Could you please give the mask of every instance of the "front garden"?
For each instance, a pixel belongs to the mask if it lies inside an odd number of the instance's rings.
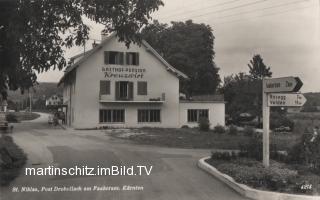
[[[262,147],[261,138],[252,138],[250,143],[241,145],[240,152],[223,152],[213,152],[210,159],[205,161],[220,171],[232,177],[236,182],[248,185],[253,188],[264,190],[297,194],[320,195],[320,137],[312,134],[306,134],[301,137],[300,141],[288,150],[288,153],[282,153],[278,151],[275,146],[271,146],[271,162],[269,168],[265,168],[262,164]]]

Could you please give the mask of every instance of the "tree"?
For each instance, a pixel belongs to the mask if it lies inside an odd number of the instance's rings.
[[[14,90],[19,88],[23,91],[34,85],[37,79],[36,72],[40,73],[52,69],[63,69],[66,65],[66,61],[64,58],[64,48],[69,48],[75,45],[83,45],[88,38],[90,29],[82,20],[86,17],[95,22],[105,25],[104,32],[108,33],[112,32],[116,32],[119,40],[125,42],[127,46],[132,42],[140,42],[141,38],[139,32],[141,28],[148,24],[151,13],[157,10],[159,6],[163,5],[162,0],[124,0],[118,1],[88,0],[2,0],[0,3],[0,91],[5,99],[7,89]]]
[[[248,65],[249,69],[250,77],[255,80],[261,80],[266,77],[271,77],[272,75],[271,69],[264,64],[263,60],[259,54],[255,55],[254,55],[252,59]]]
[[[263,78],[272,77],[272,75],[271,68],[266,66],[263,61],[262,57],[258,54],[254,55],[252,59],[248,65],[249,69],[250,77],[252,80],[252,85],[256,87],[252,90],[253,92],[253,97],[254,101],[253,104],[254,110],[253,114],[257,116],[258,118],[258,122],[260,123],[262,115],[262,82]]]
[[[271,77],[272,75],[271,68],[266,66],[263,61],[260,55],[254,55],[252,61],[251,59],[248,65],[249,69],[249,74],[242,73],[225,77],[223,86],[221,90],[224,95],[227,102],[226,109],[227,113],[233,118],[237,118],[240,113],[246,112],[258,117],[258,123],[260,123],[262,114],[262,79],[266,77]]]
[[[181,90],[189,95],[206,94],[214,94],[221,81],[218,72],[219,70],[213,61],[215,53],[213,48],[214,44],[214,36],[210,26],[203,24],[196,24],[190,20],[185,22],[171,22],[171,27],[167,24],[162,24],[157,21],[155,21],[151,24],[145,27],[142,31],[143,38],[152,46],[172,65],[190,77],[190,81],[181,81]]]

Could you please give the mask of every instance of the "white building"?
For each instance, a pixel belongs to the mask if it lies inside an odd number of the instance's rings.
[[[46,106],[56,106],[61,105],[63,104],[63,100],[62,97],[61,97],[57,95],[52,95],[50,98],[46,99]]]
[[[59,84],[63,84],[63,98],[66,108],[67,124],[76,128],[91,128],[104,126],[113,127],[156,127],[177,128],[184,125],[193,126],[198,126],[197,122],[200,116],[209,118],[212,128],[218,124],[225,125],[225,103],[223,99],[215,100],[200,100],[194,99],[191,101],[183,100],[179,101],[179,78],[187,80],[187,76],[173,67],[162,58],[147,42],[143,41],[141,45],[131,44],[129,50],[124,43],[119,42],[114,33],[108,37],[104,38],[101,44],[97,45],[91,50],[84,54],[75,56],[71,60],[72,64],[66,70]]]

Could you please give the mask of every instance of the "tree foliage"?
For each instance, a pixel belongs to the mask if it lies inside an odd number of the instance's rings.
[[[266,77],[271,77],[272,75],[271,69],[264,64],[262,57],[258,54],[256,55],[254,55],[252,59],[248,65],[249,69],[250,77],[253,79],[257,80],[261,80]]]
[[[189,76],[190,80],[187,82],[181,81],[181,90],[189,95],[200,94],[214,94],[221,80],[218,72],[219,70],[213,61],[215,53],[213,48],[215,39],[210,26],[203,24],[196,24],[190,20],[185,22],[171,22],[171,25],[166,24],[162,24],[157,21],[155,21],[151,24],[145,27],[142,32],[143,38],[152,46],[172,65]]]
[[[224,84],[221,90],[224,95],[227,102],[226,109],[227,113],[232,116],[230,117],[236,118],[242,113],[249,113],[255,116],[258,116],[259,121],[262,114],[262,79],[266,77],[271,77],[272,75],[271,68],[266,66],[263,61],[262,57],[259,55],[254,55],[252,61],[251,59],[248,65],[249,69],[249,74],[243,73],[242,72],[235,75],[227,76],[224,80]]]
[[[132,42],[140,42],[140,37],[139,32],[148,22],[151,13],[157,10],[159,6],[163,5],[162,0],[112,0],[108,1],[98,0],[2,0],[0,6],[0,91],[15,90],[19,88],[23,91],[35,84],[37,79],[36,72],[40,73],[52,69],[63,69],[66,65],[66,61],[64,58],[64,48],[69,48],[75,45],[82,45],[88,38],[90,29],[88,25],[84,23],[84,16],[95,22],[105,25],[104,32],[108,33],[113,32],[117,32],[117,36],[128,45]]]

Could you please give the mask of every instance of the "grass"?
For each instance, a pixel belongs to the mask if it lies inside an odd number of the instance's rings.
[[[23,151],[14,143],[13,139],[9,136],[2,136],[0,139],[0,185],[7,185],[19,175],[20,170],[24,165],[27,159],[27,158]]]
[[[40,117],[40,115],[36,113],[24,112],[13,112],[11,113],[7,113],[7,117],[8,121],[12,123],[17,122],[24,121],[33,120],[39,117]],[[9,118],[11,119],[8,119],[8,114],[10,116]],[[14,120],[15,119],[17,120]]]
[[[245,144],[249,142],[250,136],[246,136],[243,132],[240,132],[236,135],[231,135],[226,132],[222,134],[216,133],[212,131],[204,132],[201,131],[196,128],[176,129],[162,128],[144,128],[142,129],[131,129],[126,132],[130,132],[130,134],[124,132],[118,131],[111,132],[111,135],[118,138],[127,139],[139,144],[153,145],[160,146],[170,147],[185,148],[200,148],[207,149],[211,148],[222,149],[239,149],[239,144]],[[300,136],[296,134],[271,134],[271,143],[276,144],[279,150],[286,150],[294,145],[298,140]]]

